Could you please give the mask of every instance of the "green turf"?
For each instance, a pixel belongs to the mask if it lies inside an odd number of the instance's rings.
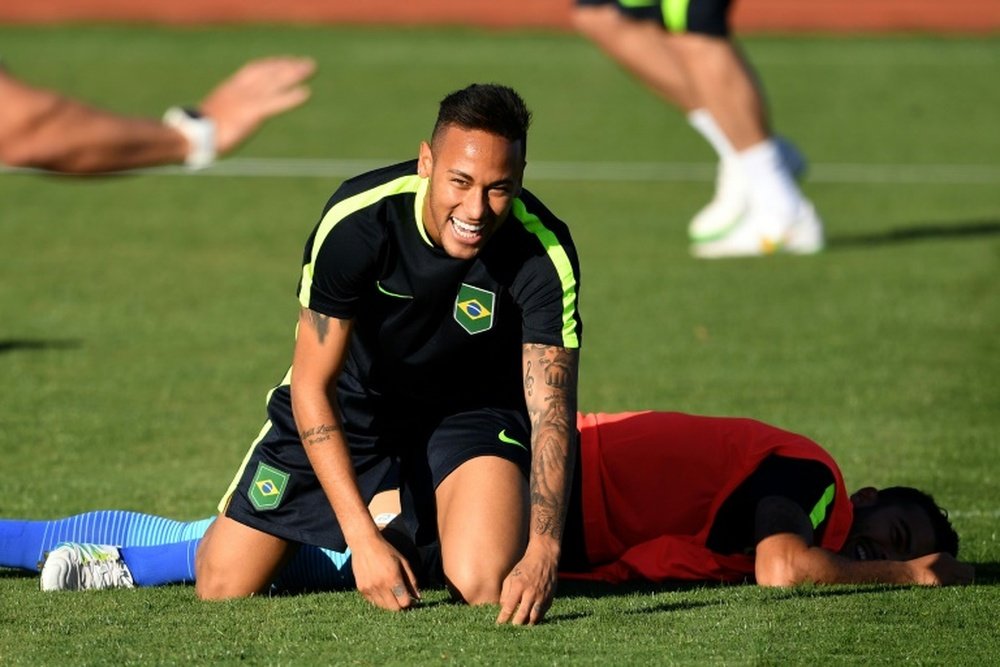
[[[943,590],[837,587],[768,592],[750,587],[564,587],[545,625],[531,630],[493,627],[494,610],[456,607],[435,591],[415,614],[384,615],[349,593],[202,605],[188,588],[42,596],[34,578],[0,571],[0,664],[179,664],[452,663],[456,664],[783,663],[986,664],[1000,656],[997,521],[1000,516],[1000,134],[995,131],[1000,53],[995,39],[759,37],[745,43],[767,84],[776,124],[804,147],[815,165],[806,189],[826,220],[831,248],[819,257],[699,262],[688,257],[683,226],[711,193],[710,152],[684,122],[587,44],[571,35],[443,30],[276,28],[177,30],[102,27],[39,29],[0,27],[3,55],[13,72],[125,112],[154,115],[173,103],[195,101],[211,84],[251,56],[280,52],[314,54],[321,67],[310,105],[268,125],[236,157],[390,159],[412,157],[442,94],[473,80],[504,80],[520,89],[536,113],[530,161],[691,163],[691,178],[653,181],[530,180],[529,186],[572,225],[582,259],[585,336],[580,407],[586,410],[665,409],[754,416],[814,436],[841,461],[849,485],[902,483],[926,486],[954,513],[965,558],[979,565],[976,587]],[[193,519],[209,514],[263,418],[264,394],[289,363],[296,306],[293,296],[302,244],[338,178],[147,175],[93,180],[0,173],[0,516],[46,518],[95,508],[122,507]]]

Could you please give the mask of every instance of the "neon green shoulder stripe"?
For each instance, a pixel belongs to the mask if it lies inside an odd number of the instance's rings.
[[[315,262],[323,243],[330,232],[341,220],[355,212],[373,204],[386,197],[398,194],[418,191],[423,181],[418,175],[413,174],[398,178],[338,202],[325,214],[316,232],[312,247],[310,261],[303,266],[299,298],[302,306],[308,308]]]
[[[687,28],[687,18],[689,3],[690,0],[662,0],[661,6],[665,25],[672,32],[686,32]]]
[[[537,215],[528,212],[522,200],[516,199],[511,211],[527,231],[536,236],[542,244],[559,277],[563,292],[562,335],[564,348],[578,348],[580,344],[576,328],[577,284],[572,265],[565,250],[554,233],[545,227]]]
[[[831,484],[826,489],[821,497],[810,513],[809,517],[814,530],[826,519],[828,510],[834,499],[835,495],[835,485]]]

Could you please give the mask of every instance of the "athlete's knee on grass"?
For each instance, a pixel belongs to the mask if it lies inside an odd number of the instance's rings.
[[[528,488],[526,475],[515,462],[495,456],[479,456],[467,461],[449,475],[437,488],[438,522],[443,570],[453,594],[470,604],[490,604],[498,602],[503,581],[523,553],[527,540],[528,506]]]
[[[503,581],[516,560],[513,554],[502,554],[500,549],[491,548],[481,543],[458,541],[449,541],[443,550],[442,556],[444,576],[450,591],[454,597],[472,605],[494,604],[499,602]]]
[[[280,564],[287,546],[283,541],[237,523],[221,515],[210,528],[199,545],[195,560],[195,592],[201,600],[221,600],[251,596],[266,589]]]
[[[200,559],[196,563],[196,573],[195,592],[199,599],[208,601],[247,597],[257,592],[256,588],[249,588],[245,586],[240,586],[236,580],[225,569],[214,567]]]
[[[510,568],[509,566],[499,567],[494,565],[480,563],[470,559],[465,559],[461,561],[450,565],[446,563],[444,569],[445,578],[448,584],[449,589],[453,596],[471,605],[494,604],[499,603],[502,583]]]
[[[210,541],[206,539],[199,546],[195,561],[195,590],[197,597],[203,600],[220,600],[248,596],[255,591],[238,591],[232,577],[233,569],[220,566],[217,555],[212,548]]]

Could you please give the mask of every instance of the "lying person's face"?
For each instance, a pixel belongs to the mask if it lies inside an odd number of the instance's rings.
[[[876,489],[866,488],[852,495],[851,499],[854,506],[854,518],[849,536],[839,554],[853,560],[865,561],[872,560],[909,560],[933,553],[937,550],[934,529],[930,518],[922,508],[914,504],[879,502]]]

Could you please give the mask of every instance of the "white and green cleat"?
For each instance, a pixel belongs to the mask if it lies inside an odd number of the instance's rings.
[[[114,588],[134,588],[135,584],[131,573],[122,558],[119,549],[113,546],[65,542],[59,544],[49,553],[41,570],[40,586],[42,591],[73,590],[98,590]]]

